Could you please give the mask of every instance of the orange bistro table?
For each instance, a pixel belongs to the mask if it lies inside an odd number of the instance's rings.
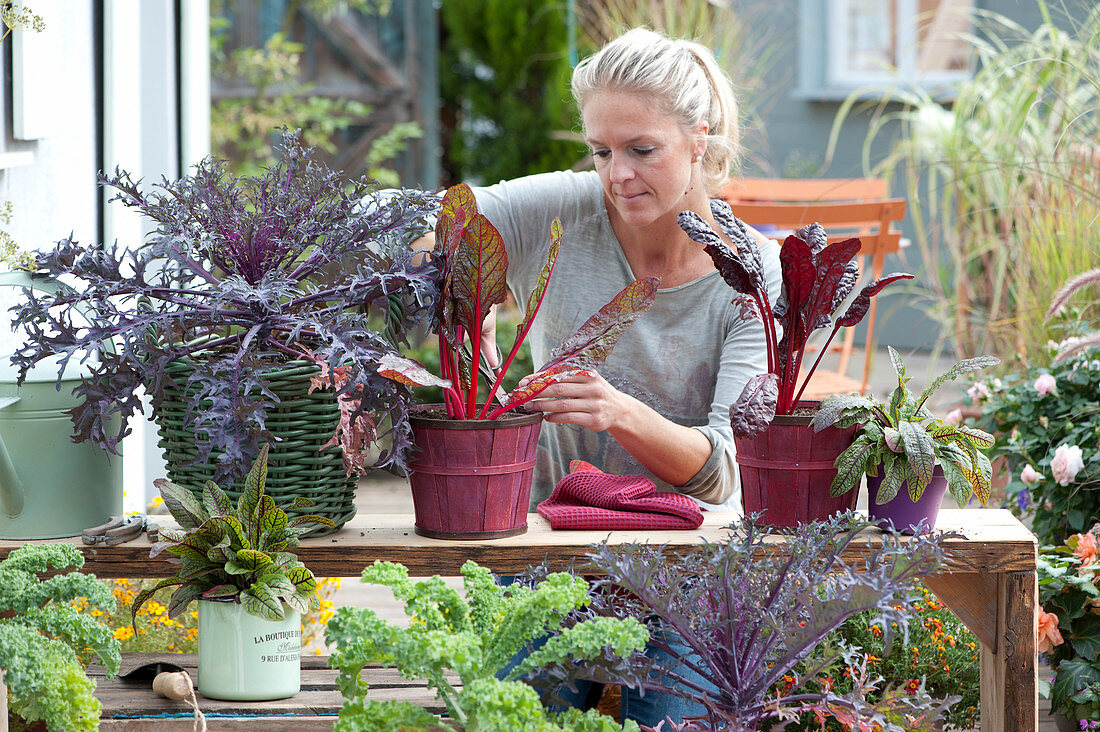
[[[946,541],[947,557],[941,574],[925,577],[925,584],[979,637],[981,674],[981,729],[985,732],[1035,732],[1037,728],[1037,546],[1035,538],[1009,511],[997,509],[952,510],[941,510],[936,529],[956,532],[963,537]],[[298,556],[319,577],[357,577],[363,568],[376,560],[400,562],[408,567],[411,576],[456,575],[463,562],[472,559],[500,574],[514,574],[543,561],[560,568],[586,555],[589,545],[606,539],[612,543],[645,542],[660,543],[675,551],[686,551],[703,542],[722,540],[725,526],[737,519],[732,512],[708,512],[701,527],[688,531],[637,532],[553,531],[543,517],[530,513],[527,533],[516,537],[476,541],[437,540],[416,535],[411,514],[360,514],[333,535],[303,540]],[[86,558],[85,570],[103,578],[169,577],[173,568],[163,558],[149,559],[150,541],[144,536],[128,543],[111,547],[81,546],[78,538],[52,541],[76,543]],[[844,559],[856,560],[868,552],[868,542],[855,542]],[[0,541],[0,558],[23,542]],[[869,529],[866,540],[873,545],[880,533]],[[778,548],[785,539],[778,535],[772,539]]]

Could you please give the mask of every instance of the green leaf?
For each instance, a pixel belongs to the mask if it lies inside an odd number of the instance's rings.
[[[288,568],[286,575],[288,580],[295,585],[297,592],[307,594],[311,594],[316,592],[317,585],[315,577],[309,569],[303,566]]]
[[[269,587],[261,583],[256,583],[241,592],[241,601],[245,611],[255,616],[271,620],[282,620],[286,616],[281,601]]]
[[[954,462],[946,461],[941,463],[941,467],[944,472],[948,485],[950,491],[959,508],[965,507],[973,492],[973,486],[957,465]]]
[[[225,571],[231,574],[237,575],[250,574],[259,571],[265,567],[273,564],[272,560],[266,553],[250,549],[241,549],[236,554],[235,561],[225,564]]]
[[[213,481],[209,481],[204,482],[203,493],[203,505],[206,511],[209,516],[223,516],[232,514],[232,504],[230,499],[226,493]]]
[[[238,501],[237,518],[242,524],[251,522],[249,517],[253,517],[260,500],[266,482],[267,468],[268,445],[265,443],[246,477],[243,490]]]
[[[1052,687],[1052,708],[1058,710],[1065,704],[1067,700],[1088,684],[1100,682],[1100,670],[1083,659],[1074,658],[1064,660],[1055,668],[1055,677]]]
[[[166,506],[172,516],[183,529],[194,529],[201,525],[209,516],[203,506],[190,490],[161,477],[153,482],[158,489]]]
[[[1067,639],[1072,643],[1074,651],[1085,660],[1096,663],[1100,658],[1100,615],[1089,613],[1078,619],[1073,620],[1071,624],[1071,630],[1065,634]]]
[[[919,490],[918,497],[931,480],[935,462],[935,448],[931,437],[926,431],[922,425],[908,421],[904,421],[899,424],[899,430],[903,437],[905,450],[909,463],[919,480]],[[914,486],[910,485],[909,489],[912,496]]]
[[[234,549],[251,548],[251,544],[242,524],[240,520],[235,516],[219,516],[210,519],[210,523],[220,529],[223,533],[222,535],[227,538]]]
[[[259,538],[258,547],[266,549],[266,544],[272,541],[278,541],[284,537],[289,527],[289,521],[286,513],[281,510],[275,510],[261,515],[259,523]]]
[[[877,505],[885,504],[896,496],[906,476],[908,464],[905,460],[895,460],[889,468],[883,465],[883,478],[875,501]]]
[[[812,426],[816,432],[834,424],[840,417],[842,413],[848,418],[861,414],[868,414],[874,409],[874,403],[869,399],[855,395],[832,395],[824,400],[812,421]]]
[[[204,599],[215,599],[231,597],[235,597],[240,594],[241,588],[235,585],[228,583],[222,583],[208,589],[201,594]]]
[[[990,434],[980,429],[964,425],[959,425],[957,429],[969,438],[969,441],[977,447],[987,449],[994,446],[995,442],[995,438]]]
[[[206,588],[206,584],[192,583],[188,583],[177,588],[171,596],[167,610],[169,618],[174,618],[181,614],[193,600],[195,600],[201,596]]]
[[[830,487],[830,496],[836,497],[845,493],[854,488],[858,484],[864,473],[868,457],[873,450],[874,446],[866,436],[861,434],[857,436],[853,443],[840,454],[834,464],[837,470],[837,474]]]
[[[991,356],[981,356],[963,360],[955,364],[946,372],[937,378],[922,391],[917,400],[917,404],[922,405],[942,385],[957,378],[962,375],[982,368],[1000,363],[998,358]]]

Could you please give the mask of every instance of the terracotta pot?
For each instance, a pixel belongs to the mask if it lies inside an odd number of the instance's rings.
[[[789,526],[825,519],[832,515],[855,507],[857,491],[853,490],[835,498],[829,496],[830,486],[837,473],[833,462],[852,443],[856,429],[831,427],[816,433],[810,424],[812,416],[777,415],[767,430],[754,438],[734,438],[740,471],[743,508],[746,514],[761,513],[760,523],[773,526]],[[815,409],[820,402],[799,402],[797,406]]]
[[[931,482],[926,487],[920,498],[915,502],[909,497],[907,481],[903,483],[896,496],[882,505],[877,502],[878,489],[884,477],[881,468],[878,476],[867,476],[868,496],[868,512],[870,519],[883,528],[889,526],[888,521],[892,521],[894,528],[901,533],[912,535],[918,533],[917,527],[923,526],[919,533],[926,533],[934,528],[939,511],[948,487],[947,481],[940,467],[936,465]]]
[[[509,413],[493,420],[455,420],[444,418],[442,405],[429,405],[415,411],[410,420],[417,450],[410,465],[410,482],[413,496],[416,533],[433,538],[470,540],[514,536],[525,532],[536,447],[542,420],[542,413]]]

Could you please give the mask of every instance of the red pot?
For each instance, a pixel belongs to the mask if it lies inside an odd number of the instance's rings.
[[[830,486],[837,473],[833,462],[852,443],[857,427],[839,428],[833,426],[816,433],[810,424],[812,416],[776,415],[766,431],[752,438],[735,438],[736,458],[740,468],[742,503],[746,514],[761,513],[760,523],[774,526],[789,526],[825,519],[838,512],[855,509],[857,489],[835,498],[829,496]],[[819,402],[799,402],[798,406],[816,408]]]
[[[415,411],[410,420],[417,449],[410,465],[410,482],[413,496],[416,533],[433,538],[470,540],[514,536],[525,532],[537,441],[542,419],[542,413],[508,413],[494,420],[454,420],[442,417],[443,405],[429,405]]]

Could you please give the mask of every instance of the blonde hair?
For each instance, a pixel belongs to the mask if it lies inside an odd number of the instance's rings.
[[[649,97],[667,113],[678,119],[692,136],[701,124],[707,124],[706,147],[702,162],[703,181],[708,193],[714,194],[726,183],[739,155],[739,129],[736,97],[729,77],[719,66],[712,52],[700,43],[674,39],[644,28],[636,28],[611,41],[595,54],[583,60],[574,70],[572,77],[572,93],[580,109],[593,93],[610,90],[640,94]]]

